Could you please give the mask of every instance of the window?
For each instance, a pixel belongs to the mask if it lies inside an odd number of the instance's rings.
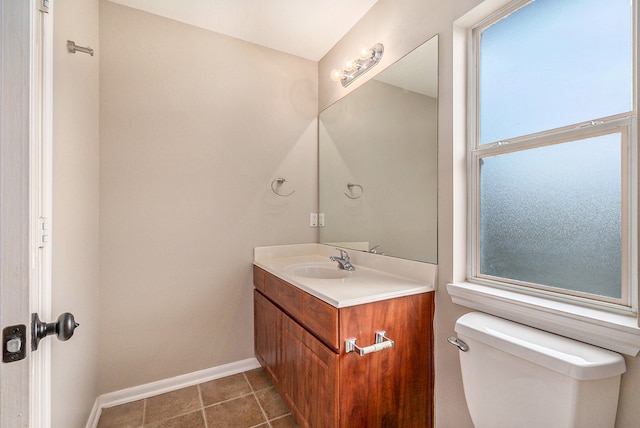
[[[516,3],[472,29],[473,52],[472,69],[470,168],[470,279],[475,282],[625,311],[634,311],[637,282],[637,258],[635,246],[637,231],[637,175],[634,45],[634,7],[629,0],[609,0],[604,6],[601,0],[538,0]]]

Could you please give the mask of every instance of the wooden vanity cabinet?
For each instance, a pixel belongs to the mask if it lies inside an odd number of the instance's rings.
[[[260,363],[276,387],[279,387],[280,380],[278,363],[281,359],[280,353],[281,349],[282,312],[261,294],[255,291],[254,304],[254,341],[255,353]]]
[[[256,356],[301,427],[325,428],[338,427],[433,427],[433,421],[433,293],[424,293],[338,309],[259,268],[254,265],[254,311]],[[373,344],[376,331],[386,331],[386,336],[395,341],[395,347],[361,356],[356,352],[345,353],[345,339],[355,338],[358,346],[362,347]]]

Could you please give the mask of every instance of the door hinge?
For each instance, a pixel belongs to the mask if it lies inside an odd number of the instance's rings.
[[[49,222],[47,218],[42,218],[38,218],[37,244],[38,248],[42,248],[46,246],[49,242]]]
[[[38,7],[40,11],[44,13],[48,13],[49,11],[49,6],[50,0],[41,0],[39,1],[39,5]]]

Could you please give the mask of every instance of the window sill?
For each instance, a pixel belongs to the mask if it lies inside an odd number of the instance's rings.
[[[617,314],[595,309],[518,293],[473,283],[448,283],[447,289],[454,303],[541,329],[635,357],[640,351],[640,330],[635,316]]]

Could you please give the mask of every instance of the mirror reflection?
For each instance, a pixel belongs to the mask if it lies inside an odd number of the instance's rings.
[[[437,263],[437,78],[438,40],[435,36],[370,80],[320,113],[319,120],[319,210],[324,214],[324,227],[320,227],[320,242],[327,244],[430,263]]]

